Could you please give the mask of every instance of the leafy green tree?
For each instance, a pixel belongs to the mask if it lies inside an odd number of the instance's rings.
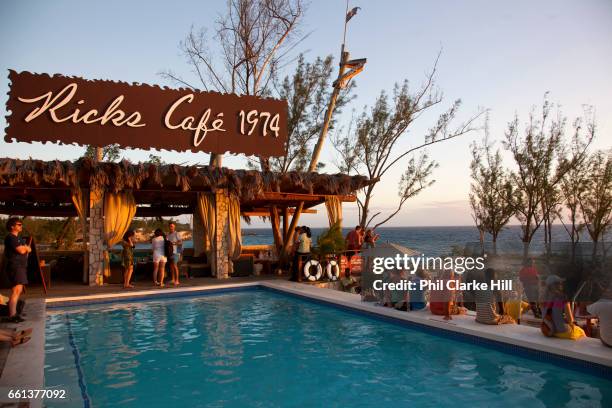
[[[308,167],[312,153],[313,145],[322,129],[325,113],[332,89],[333,57],[318,58],[313,62],[306,62],[302,54],[298,58],[295,71],[291,76],[286,76],[281,83],[276,86],[276,97],[288,100],[288,119],[287,123],[288,139],[284,156],[270,160],[272,170],[283,173],[290,170],[305,171]],[[342,108],[352,99],[351,94],[354,88],[354,82],[351,82],[346,88],[342,90],[336,102],[335,114],[340,113]],[[336,124],[333,116],[329,127],[332,128]]]
[[[337,222],[328,229],[321,234],[317,239],[317,253],[322,256],[337,254],[343,252],[345,249],[345,240],[342,231],[341,226],[339,222]]]

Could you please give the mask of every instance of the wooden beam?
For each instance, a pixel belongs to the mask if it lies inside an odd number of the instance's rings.
[[[26,206],[4,205],[0,205],[0,214],[41,217],[73,217],[78,215],[73,205],[59,206]]]
[[[194,210],[193,207],[184,206],[186,207],[137,207],[135,217],[163,217],[178,216],[184,214],[192,214]]]
[[[319,201],[324,202],[326,195],[314,194],[281,193],[275,192],[264,192],[257,200],[284,201],[295,201],[302,202],[315,201]],[[340,200],[344,202],[352,202],[356,201],[356,195],[336,195]]]
[[[251,210],[241,211],[241,215],[254,217],[255,216],[261,216],[270,217],[270,210],[268,209],[255,209]],[[306,210],[302,210],[302,213],[313,214],[317,214],[317,210],[312,209],[308,209]],[[295,211],[296,210],[292,208],[288,210],[289,214],[294,214]]]

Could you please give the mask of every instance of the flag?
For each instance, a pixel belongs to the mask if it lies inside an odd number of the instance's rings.
[[[358,10],[362,8],[359,7],[353,7],[346,15],[346,22],[347,22],[355,15],[356,15]]]

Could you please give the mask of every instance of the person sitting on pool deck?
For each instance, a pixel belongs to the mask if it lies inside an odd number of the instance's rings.
[[[599,333],[601,342],[608,347],[612,347],[612,299],[608,298],[603,298],[588,306],[587,307],[588,312],[598,317],[599,321],[600,333]]]
[[[415,289],[410,291],[409,295],[410,299],[410,310],[423,310],[426,306],[426,293],[427,289],[420,289],[420,282],[423,280],[429,280],[429,276],[426,270],[419,268],[414,275],[411,280],[415,284]]]
[[[25,344],[27,342],[31,339],[32,330],[33,329],[29,328],[24,330],[19,331],[15,331],[7,329],[0,329],[0,341],[5,342],[10,342],[12,347],[14,347],[21,344]]]
[[[485,270],[483,283],[487,283],[487,289],[474,290],[474,296],[476,307],[476,321],[479,323],[493,325],[515,323],[514,319],[508,315],[503,314],[503,304],[500,291],[491,289],[491,281],[497,280],[495,271],[492,267]]]
[[[572,311],[563,290],[563,279],[556,275],[549,275],[546,280],[546,295],[544,299],[543,310],[543,319],[541,329],[544,335],[567,339],[577,340],[585,336],[584,331],[575,323]]]
[[[447,281],[456,279],[453,270],[444,270],[441,277],[436,280],[436,285],[442,285],[442,289],[430,290],[430,310],[432,314],[443,316],[445,320],[452,320],[452,315],[465,314],[467,310],[461,306],[457,291],[448,289]]]
[[[396,289],[394,290],[389,290],[390,304],[387,306],[403,311],[408,311],[408,303],[409,299],[407,290]],[[402,280],[405,280],[407,275],[405,270],[393,270],[391,273],[391,282],[396,284],[400,284]]]
[[[528,302],[522,300],[519,295],[517,291],[511,291],[509,299],[504,302],[504,312],[516,320],[520,322],[521,317],[526,311],[530,310],[530,306]]]

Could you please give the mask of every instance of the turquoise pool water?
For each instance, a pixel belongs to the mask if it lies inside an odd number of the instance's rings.
[[[268,291],[253,290],[198,297],[49,310],[47,319],[45,381],[47,388],[66,389],[67,400],[45,400],[48,407],[237,407],[368,406],[453,407],[457,406],[576,407],[612,407],[612,381],[552,365],[441,337]]]

